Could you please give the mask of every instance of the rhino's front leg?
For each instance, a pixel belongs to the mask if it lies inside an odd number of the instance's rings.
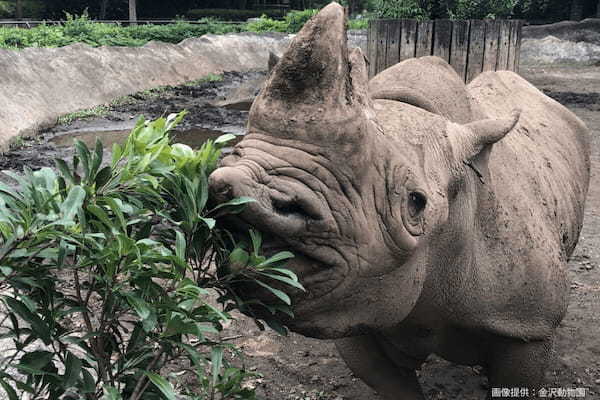
[[[385,400],[425,400],[414,369],[400,367],[385,354],[376,340],[370,336],[359,336],[336,340],[335,343],[340,354],[354,374],[365,382],[380,394]]]

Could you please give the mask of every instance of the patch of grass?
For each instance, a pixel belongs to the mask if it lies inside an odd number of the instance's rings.
[[[102,105],[92,108],[78,111],[66,114],[62,116],[57,119],[57,124],[62,125],[68,125],[72,123],[77,120],[85,119],[89,118],[107,116],[109,109],[106,105]]]
[[[117,107],[134,104],[141,100],[156,99],[169,90],[174,88],[174,86],[159,86],[159,87],[148,89],[129,95],[118,97],[107,104],[88,109],[78,111],[64,115],[58,118],[57,125],[68,125],[77,120],[80,120],[97,117],[103,117],[107,115],[112,107]],[[191,87],[210,82],[221,82],[223,79],[223,75],[210,73],[201,78],[186,82],[182,85]]]
[[[211,73],[210,73],[205,76],[196,80],[194,80],[184,83],[185,86],[196,86],[200,85],[204,83],[213,82],[219,82],[223,81],[223,75]]]
[[[9,149],[12,150],[23,147],[25,143],[25,138],[21,136],[17,136],[11,140],[9,145]]]

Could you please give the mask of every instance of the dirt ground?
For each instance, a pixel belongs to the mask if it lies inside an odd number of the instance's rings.
[[[567,106],[587,124],[592,133],[592,177],[585,216],[585,222],[578,247],[570,260],[571,298],[568,314],[560,326],[556,341],[555,360],[548,370],[549,387],[587,388],[587,399],[600,399],[600,67],[562,67],[522,67],[522,75],[547,94]],[[247,355],[245,363],[249,369],[262,373],[263,377],[251,382],[261,397],[270,400],[377,400],[381,398],[359,380],[354,377],[337,354],[333,343],[306,338],[295,334],[283,337],[271,331],[261,332],[251,321],[241,316],[232,322],[223,335],[244,349]],[[69,157],[70,151],[56,136],[105,137],[101,132],[122,133],[131,128],[138,114],[154,117],[186,108],[191,113],[182,127],[183,132],[192,132],[196,129],[209,130],[212,135],[229,131],[242,132],[247,113],[233,110],[225,110],[211,106],[210,102],[224,95],[243,81],[256,77],[226,74],[223,81],[162,90],[157,93],[142,94],[121,104],[112,105],[107,115],[56,127],[35,138],[25,139],[0,158],[0,169],[21,169],[25,165],[34,168],[52,164],[53,157]],[[487,382],[480,369],[453,365],[433,356],[425,365],[420,374],[426,395],[433,400],[451,399],[468,400],[485,398]]]

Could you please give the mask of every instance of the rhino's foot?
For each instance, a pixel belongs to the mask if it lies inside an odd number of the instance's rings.
[[[388,357],[374,338],[370,336],[361,336],[341,339],[335,341],[337,347],[340,354],[354,374],[374,389],[386,400],[421,400],[425,399],[414,368],[403,367]]]
[[[533,397],[537,390],[545,384],[545,372],[550,362],[552,347],[552,338],[544,341],[522,342],[513,339],[499,338],[492,343],[488,356],[488,374],[490,391],[487,398],[493,397],[493,393],[506,388],[511,389],[518,388],[529,393],[529,397]]]

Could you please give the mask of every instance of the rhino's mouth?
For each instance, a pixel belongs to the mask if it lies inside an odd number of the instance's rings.
[[[278,281],[272,281],[268,283],[290,294],[295,304],[306,306],[313,300],[319,299],[333,291],[342,284],[344,274],[339,274],[339,269],[324,253],[318,244],[311,237],[297,238],[283,238],[271,230],[268,224],[249,223],[243,216],[236,215],[227,217],[223,221],[224,228],[230,232],[237,242],[249,242],[249,229],[254,229],[260,232],[262,237],[261,254],[267,258],[283,251],[289,251],[294,254],[294,258],[288,260],[285,266],[296,274],[307,291],[303,292],[283,286]],[[252,296],[256,296],[260,299],[273,297],[267,290],[253,290]]]

